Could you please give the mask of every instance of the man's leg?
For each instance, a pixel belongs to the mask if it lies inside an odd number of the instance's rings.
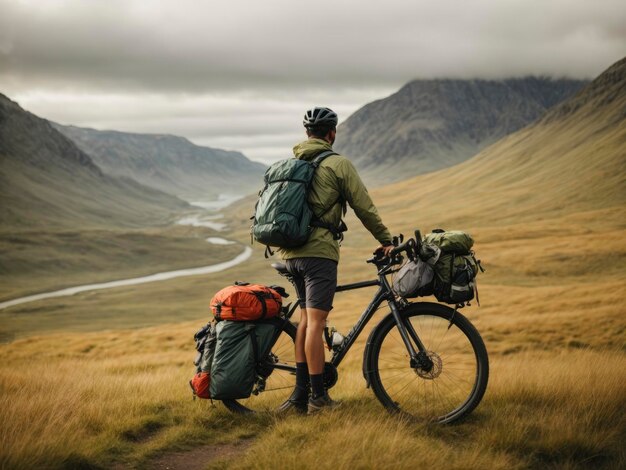
[[[296,363],[306,363],[305,345],[305,341],[307,328],[307,308],[300,308],[301,316],[296,335],[295,344],[295,355]]]
[[[296,334],[295,345],[296,373],[296,386],[291,398],[293,401],[306,402],[309,396],[310,380],[305,351],[305,343],[307,327],[307,311],[305,308],[301,308],[301,316]]]
[[[309,397],[310,381],[305,352],[305,343],[307,327],[307,310],[304,308],[300,308],[301,316],[296,334],[295,343],[296,375],[296,385],[290,397],[279,407],[279,411],[286,411],[294,409],[301,412],[307,412],[307,404]]]
[[[325,355],[323,343],[323,332],[329,312],[323,310],[311,308],[307,308],[307,324],[305,332],[306,336],[305,340],[304,349],[310,375],[311,374],[320,374],[324,371]]]
[[[307,360],[312,392],[308,404],[308,415],[313,414],[318,412],[325,408],[333,408],[341,404],[330,398],[324,387],[324,368],[325,356],[323,340],[322,336],[326,321],[329,311],[320,309],[307,308],[307,325],[305,343],[305,349]]]
[[[329,311],[311,308],[307,308],[307,322],[305,344],[305,353],[311,382],[312,392],[312,397],[316,398],[325,394],[323,383],[323,374],[325,359],[325,355],[322,335],[326,322]]]

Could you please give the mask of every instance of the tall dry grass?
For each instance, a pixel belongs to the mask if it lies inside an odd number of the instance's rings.
[[[69,468],[77,466],[109,466],[120,458],[140,460],[158,449],[174,446],[183,442],[190,444],[211,436],[207,424],[216,425],[224,431],[235,422],[224,410],[213,410],[209,403],[192,401],[188,381],[192,371],[188,328],[177,327],[169,333],[153,331],[47,337],[15,342],[2,348],[3,364],[0,368],[0,423],[0,468]],[[241,430],[234,429],[232,439],[238,439]],[[229,432],[220,432],[225,438]]]
[[[260,415],[255,417],[235,416],[205,401],[192,401],[186,382],[191,374],[189,338],[191,324],[135,331],[36,338],[2,346],[3,363],[0,367],[0,468],[44,468],[108,467],[119,461],[150,469],[152,459],[164,450],[188,448],[205,443],[233,442],[254,436],[254,444],[238,460],[212,463],[216,469],[226,464],[235,468],[269,468],[280,462],[281,468],[314,468],[327,461],[337,468],[408,468],[418,464],[436,468],[586,468],[591,467],[620,468],[626,461],[622,443],[626,437],[626,423],[623,411],[626,403],[626,355],[611,349],[588,350],[571,348],[492,355],[491,383],[484,401],[468,420],[458,425],[445,427],[408,422],[387,414],[366,387],[356,360],[348,362],[332,395],[345,402],[338,411],[314,417]]]
[[[331,413],[306,419],[294,418],[280,421],[256,442],[243,459],[231,463],[233,468],[270,468],[280,458],[281,468],[317,468],[322,463],[338,468],[412,468],[416,466],[441,469],[456,468],[623,468],[626,458],[623,447],[626,429],[623,411],[626,400],[626,375],[624,355],[580,350],[557,353],[525,353],[505,358],[497,355],[492,363],[493,379],[485,401],[472,417],[457,426],[443,427],[407,422],[380,412],[379,406],[360,390],[360,377],[353,376],[347,393],[336,393],[347,400],[343,407]],[[216,462],[213,469],[228,462]]]

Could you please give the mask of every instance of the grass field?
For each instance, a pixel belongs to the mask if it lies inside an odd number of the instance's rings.
[[[235,280],[280,283],[258,245],[250,262],[219,274],[185,278],[37,302],[0,311],[1,327],[16,339],[0,346],[0,468],[158,468],[162,458],[178,450],[189,453],[210,443],[218,448],[234,443],[226,457],[216,452],[201,463],[211,468],[317,468],[326,464],[336,468],[492,468],[617,469],[626,467],[626,268],[626,129],[623,112],[626,95],[615,93],[614,107],[599,107],[597,97],[507,138],[462,165],[372,191],[384,220],[394,233],[439,227],[469,231],[477,241],[475,248],[487,271],[479,279],[481,305],[462,310],[483,335],[490,357],[490,383],[483,401],[467,420],[452,427],[405,421],[388,415],[365,384],[361,371],[362,352],[369,325],[340,368],[340,378],[331,395],[345,402],[341,409],[316,417],[260,415],[249,417],[230,415],[221,404],[192,400],[187,382],[193,373],[193,332],[208,320],[208,300],[217,289]],[[376,243],[352,216],[340,264],[340,282],[370,279],[375,273],[363,262]],[[338,294],[330,319],[341,332],[347,331],[371,296],[371,290]],[[242,201],[233,210],[230,237],[246,243],[250,201]],[[371,326],[385,313],[378,312]]]
[[[626,401],[626,354],[613,344],[624,339],[624,321],[610,325],[594,315],[591,323],[583,306],[573,310],[566,304],[556,309],[550,302],[562,288],[519,288],[515,289],[516,298],[510,301],[502,286],[483,286],[486,307],[467,313],[483,334],[490,353],[492,373],[488,392],[482,404],[465,423],[447,427],[405,422],[386,414],[365,384],[360,371],[363,337],[340,369],[340,379],[332,394],[345,402],[345,407],[328,415],[313,418],[264,416],[250,418],[230,415],[221,404],[192,400],[187,384],[192,372],[192,334],[204,319],[135,330],[55,334],[17,340],[0,348],[3,359],[0,372],[2,422],[0,462],[3,468],[31,468],[42,465],[57,468],[107,468],[119,461],[141,468],[150,468],[163,452],[192,448],[208,443],[216,444],[252,440],[250,449],[228,462],[212,462],[213,467],[264,468],[275,466],[278,458],[283,468],[313,468],[319,466],[319,452],[331,458],[336,468],[393,466],[406,469],[418,462],[434,468],[527,468],[531,467],[584,468],[592,467],[621,468],[626,462],[623,447],[626,430],[623,411]],[[354,318],[348,307],[355,299],[340,301],[333,322],[342,328]],[[541,312],[513,306],[540,289],[543,296],[533,299],[536,305],[543,304]],[[570,299],[574,305],[589,297],[586,291],[574,289],[580,294]]]
[[[623,412],[626,401],[626,323],[623,304],[626,290],[623,274],[617,267],[601,274],[594,267],[576,275],[562,277],[562,272],[575,272],[583,262],[577,256],[585,246],[599,244],[616,218],[604,218],[605,222],[582,235],[577,224],[561,225],[570,235],[555,251],[542,249],[554,241],[554,235],[526,225],[494,227],[477,231],[478,251],[487,269],[480,282],[481,305],[464,312],[482,333],[489,351],[492,371],[487,395],[471,417],[459,425],[443,428],[422,423],[408,423],[386,414],[363,380],[360,368],[365,333],[340,368],[340,380],[331,393],[346,406],[328,415],[312,418],[264,416],[246,417],[230,415],[221,404],[192,400],[187,383],[193,371],[192,334],[208,319],[208,299],[217,288],[238,278],[271,283],[281,282],[258,249],[250,262],[219,275],[199,276],[38,302],[2,312],[2,321],[31,336],[1,346],[0,387],[3,399],[0,460],[2,468],[30,468],[41,465],[57,468],[106,468],[117,465],[151,469],[167,453],[210,444],[243,443],[241,452],[206,463],[214,468],[264,468],[275,466],[278,458],[283,468],[311,468],[319,466],[319,452],[330,457],[337,468],[410,467],[418,463],[433,468],[621,468],[625,463],[626,423]],[[368,255],[366,234],[352,222],[353,232],[343,251],[340,282],[370,278],[362,259]],[[371,288],[359,292],[338,294],[331,320],[345,333],[372,293]],[[516,257],[529,260],[517,267]],[[382,311],[373,318],[372,326],[382,317]]]

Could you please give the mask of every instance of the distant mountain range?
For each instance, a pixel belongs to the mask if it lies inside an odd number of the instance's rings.
[[[589,227],[585,234],[594,230],[594,220],[622,228],[626,205],[626,57],[612,66],[573,96],[553,108],[531,125],[502,139],[466,162],[428,175],[422,175],[378,189],[376,196],[385,202],[380,205],[381,213],[393,212],[399,221],[429,222],[432,227],[463,227],[480,221],[482,228],[509,224],[540,223],[555,244],[566,233],[561,231],[559,219]],[[623,270],[624,255],[623,246],[611,255],[593,256],[594,252],[601,253],[623,234],[606,234],[607,241],[588,245],[580,257],[593,257],[592,263],[600,271],[604,265]]]
[[[550,108],[570,97],[588,82],[577,80],[557,80],[530,77],[518,79],[498,80],[418,80],[410,82],[393,95],[366,105],[354,113],[339,127],[335,148],[350,158],[368,181],[377,185],[404,179],[411,176],[451,166],[463,161],[505,136],[524,127],[539,118]]]
[[[47,121],[25,110],[5,96],[0,93],[0,229],[4,231],[16,229],[51,228],[78,228],[110,226],[137,226],[167,222],[173,213],[189,207],[187,203],[173,196],[140,184],[132,179],[108,175],[84,152],[71,140],[59,132]]]
[[[238,193],[242,191],[251,192],[250,188],[260,187],[265,168],[263,164],[251,161],[239,152],[228,151],[195,145],[185,138],[171,135],[147,134],[137,134],[114,131],[105,131],[53,124],[55,128],[74,141],[81,149],[92,157],[95,163],[110,175],[130,177],[143,184],[188,199],[214,197],[222,193]]]

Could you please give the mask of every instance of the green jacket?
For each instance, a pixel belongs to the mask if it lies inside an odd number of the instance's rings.
[[[316,171],[310,193],[309,200],[314,213],[324,221],[339,227],[343,210],[341,201],[345,201],[354,211],[363,224],[381,244],[390,242],[392,238],[389,231],[383,223],[364,185],[352,163],[343,156],[333,155],[324,160]],[[339,261],[339,242],[333,239],[333,235],[329,230],[322,228],[315,228],[306,244],[300,247],[280,250],[283,259],[306,257],[314,257],[325,258]],[[295,158],[311,160],[324,150],[333,150],[330,144],[323,139],[312,138],[295,146],[293,150]]]

